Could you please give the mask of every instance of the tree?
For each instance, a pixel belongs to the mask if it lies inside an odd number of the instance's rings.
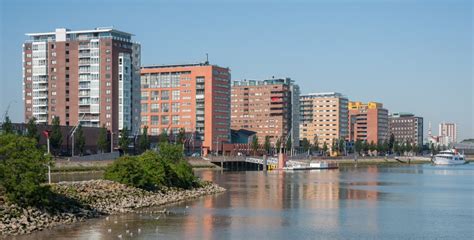
[[[326,142],[324,142],[323,145],[322,150],[325,157],[326,155],[328,150],[328,146]]]
[[[161,143],[168,143],[169,141],[169,137],[166,129],[163,129],[163,130],[159,136],[158,138],[158,142]]]
[[[270,136],[265,136],[264,148],[266,153],[269,154],[271,149],[270,138]]]
[[[398,155],[400,155],[401,149],[400,145],[399,145],[398,141],[395,141],[394,144],[393,148],[393,152],[397,154]]]
[[[109,147],[109,143],[107,139],[107,130],[105,127],[105,125],[104,125],[100,128],[99,133],[99,135],[97,140],[97,144],[98,150],[102,152],[103,153],[107,151],[108,151]]]
[[[253,135],[255,136],[253,137],[251,146],[254,153],[255,156],[259,147],[259,144],[257,135]]]
[[[281,150],[281,144],[282,146],[281,138],[278,138],[275,144],[276,151],[279,153]]]
[[[374,141],[372,140],[369,145],[369,149],[372,153],[373,152],[377,149],[377,147]]]
[[[362,149],[363,151],[363,146],[362,146],[363,144],[361,140],[357,139],[354,145],[355,145],[355,150],[360,156]]]
[[[364,153],[367,153],[369,149],[369,145],[365,139],[362,143],[362,146]]]
[[[318,137],[316,134],[313,140],[313,147],[316,152],[319,152],[320,150],[319,144]]]
[[[333,152],[337,152],[338,150],[338,143],[337,143],[335,138],[332,139],[331,147],[331,151]]]
[[[145,126],[144,127],[142,131],[142,134],[140,135],[139,142],[139,147],[141,152],[144,152],[149,149],[150,144],[149,139],[147,132],[148,128],[149,127]]]
[[[36,118],[34,117],[33,117],[29,119],[27,125],[27,131],[26,136],[30,138],[36,139],[37,143],[38,141],[39,143],[40,135],[37,128],[36,122]]]
[[[311,147],[311,145],[307,138],[304,138],[301,142],[301,144],[300,142],[303,151],[307,152]]]
[[[12,134],[14,133],[13,128],[12,122],[11,121],[8,115],[4,117],[6,118],[5,119],[2,125],[2,129],[4,134]]]
[[[74,135],[75,141],[75,146],[76,150],[80,153],[81,156],[83,154],[85,145],[85,139],[83,131],[82,126],[79,124]]]
[[[408,139],[406,141],[405,148],[406,152],[412,152],[413,148],[412,149],[412,144],[410,143]]]
[[[124,153],[128,154],[129,150],[130,141],[129,136],[128,128],[125,126],[120,133],[119,146],[122,149]]]
[[[292,141],[291,137],[288,137],[285,145],[286,151],[291,151],[292,147]]]
[[[9,134],[0,135],[0,192],[4,192],[9,201],[16,203],[22,206],[32,205],[41,206],[46,201],[48,186],[42,185],[46,180],[46,174],[47,170],[46,165],[50,163],[51,159],[50,155],[45,155],[44,151],[37,147],[37,142],[31,138]]]
[[[390,151],[394,151],[395,137],[393,133],[390,135],[390,136],[388,144],[389,150]]]
[[[177,142],[177,143],[182,144],[184,144],[186,136],[186,133],[184,128],[180,128],[176,138]]]
[[[59,153],[63,138],[62,135],[60,125],[60,118],[57,116],[56,115],[53,119],[52,124],[52,128],[50,136],[49,136],[51,148],[53,149],[53,151],[55,154],[56,155]]]
[[[345,147],[346,143],[345,145],[345,140],[341,138],[340,140],[339,138],[338,146],[339,144],[338,149],[339,150],[341,154],[345,152]]]

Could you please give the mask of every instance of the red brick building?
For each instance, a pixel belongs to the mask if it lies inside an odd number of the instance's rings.
[[[110,28],[98,28],[91,30],[72,31],[68,29],[60,28],[53,32],[25,34],[31,38],[23,44],[23,95],[25,107],[25,121],[32,117],[36,118],[38,123],[51,124],[54,117],[60,117],[60,125],[75,126],[80,122],[83,127],[99,127],[104,125],[117,136],[119,130],[126,127],[133,132],[138,131],[140,112],[139,97],[140,45],[132,41],[132,34]]]
[[[222,148],[222,143],[230,142],[230,69],[206,63],[195,64],[146,66],[141,69],[141,127],[147,126],[149,135],[158,135],[165,130],[170,134],[177,134],[180,128],[184,128],[191,141],[199,141],[202,145],[204,153]]]

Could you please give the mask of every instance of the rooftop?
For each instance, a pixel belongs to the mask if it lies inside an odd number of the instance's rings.
[[[143,66],[140,68],[145,69],[150,69],[163,68],[167,68],[184,67],[188,67],[205,66],[217,66],[215,65],[210,65],[209,62],[204,62],[202,63],[196,63],[186,64],[182,64],[162,65],[153,65]]]
[[[112,32],[125,35],[134,36],[133,34],[122,31],[117,30],[112,27],[97,27],[97,28],[89,30],[77,30],[73,31],[69,29],[65,28],[57,28],[56,31],[52,32],[29,33],[24,34],[32,37],[38,36],[42,36],[55,35],[57,31],[65,31],[67,35],[68,34],[76,34],[91,33],[95,33]]]
[[[267,85],[283,84],[287,84],[289,85],[294,83],[294,81],[289,78],[276,78],[272,77],[271,79],[259,80],[246,80],[248,79],[240,80],[236,80],[232,82],[232,86],[248,86]]]
[[[312,93],[304,94],[300,95],[301,98],[308,97],[346,97],[342,94],[337,92],[321,92],[319,93]]]

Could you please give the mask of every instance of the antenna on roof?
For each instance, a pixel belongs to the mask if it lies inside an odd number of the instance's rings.
[[[205,64],[209,64],[208,53],[206,53],[206,60]]]

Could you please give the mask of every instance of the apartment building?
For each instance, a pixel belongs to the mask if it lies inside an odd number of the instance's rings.
[[[445,146],[449,146],[453,144],[453,143],[457,143],[457,127],[455,123],[448,123],[444,122],[439,124],[439,132],[440,144]]]
[[[187,133],[192,135],[193,141],[198,141],[197,145],[201,145],[205,154],[211,151],[221,150],[223,143],[230,141],[230,69],[217,66],[206,62],[195,64],[145,66],[141,68],[141,127],[147,126],[151,135],[157,135],[164,131],[173,134],[177,134],[180,128],[184,128]]]
[[[25,34],[31,38],[23,44],[23,96],[25,108],[24,116],[26,121],[34,116],[38,123],[51,123],[54,117],[60,117],[60,125],[73,126],[79,123],[87,127],[99,127],[103,125],[116,134],[125,127],[133,132],[139,131],[140,111],[139,99],[140,93],[139,73],[140,69],[140,44],[133,42],[132,34],[107,27],[90,30],[82,30],[74,31],[60,27],[53,32]]]
[[[382,142],[388,140],[389,136],[388,117],[388,110],[384,108],[382,103],[372,102],[365,103],[359,102],[349,102],[348,108],[349,110],[349,140],[352,141],[358,141],[356,140],[366,141],[369,143],[373,142],[375,143]]]
[[[411,113],[394,113],[389,116],[389,124],[390,134],[393,134],[396,141],[406,143],[404,142],[409,142],[416,145],[421,146],[423,145],[423,117],[418,117]]]
[[[333,140],[334,139],[347,139],[349,134],[348,129],[348,99],[340,93],[332,92],[325,93],[315,93],[305,94],[300,96],[300,139],[306,138],[313,145],[316,139],[321,147],[326,143],[329,147]]]
[[[299,97],[300,91],[298,86],[289,78],[279,79],[273,78],[265,80],[249,80],[233,81],[232,85],[231,102],[231,128],[236,130],[243,129],[256,132],[260,143],[264,143],[266,135],[270,138],[271,144],[275,144],[279,138],[285,143],[287,138],[291,138],[293,147],[299,146]]]

